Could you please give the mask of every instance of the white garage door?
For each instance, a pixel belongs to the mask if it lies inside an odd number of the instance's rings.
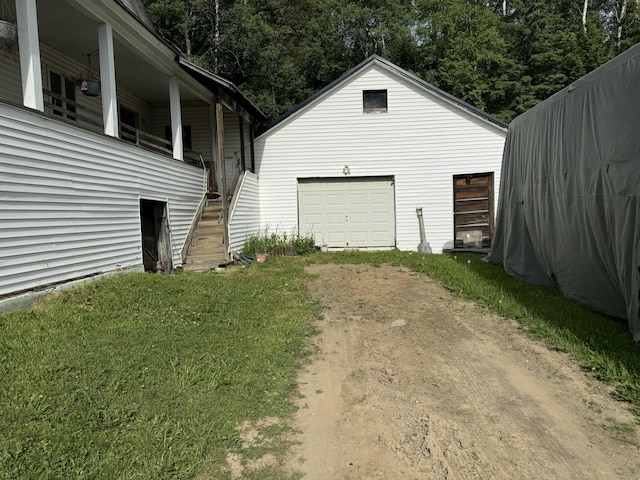
[[[395,246],[395,225],[394,182],[391,177],[332,179],[298,179],[298,198],[299,230],[304,234],[312,232],[317,245],[325,245],[332,247],[382,248]]]

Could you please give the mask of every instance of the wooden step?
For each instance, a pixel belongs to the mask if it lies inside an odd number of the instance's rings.
[[[213,224],[214,225],[200,224],[197,231],[196,235],[196,239],[202,238],[213,237],[217,237],[222,238],[224,234],[224,229],[223,225]]]
[[[224,224],[222,223],[224,222],[219,222],[216,218],[213,218],[209,219],[204,219],[200,220],[199,225],[199,226],[212,227],[218,226],[218,227],[222,228]]]
[[[224,244],[224,240],[221,234],[220,236],[205,236],[200,238],[196,238],[192,243],[191,248],[202,246],[218,246]]]
[[[218,267],[219,265],[218,263],[214,264],[202,263],[204,264],[184,264],[182,268],[185,271],[200,272],[212,270]]]
[[[213,244],[195,245],[190,249],[189,256],[195,259],[201,258],[202,256],[219,255],[224,256],[226,249],[225,245],[221,243]]]
[[[224,224],[221,220],[222,202],[219,198],[215,200],[208,200],[203,212],[190,246],[186,260],[183,266],[183,270],[194,271],[204,271],[217,268],[220,265],[228,262],[225,256],[226,250],[224,243]]]
[[[212,211],[205,211],[202,216],[201,221],[210,221],[221,222],[221,210],[214,210]]]
[[[217,210],[215,209],[221,210],[222,208],[222,202],[213,202],[209,201],[205,206],[204,210],[206,211],[211,210]]]
[[[224,257],[219,257],[218,259],[207,261],[200,261],[191,263],[187,263],[182,266],[183,270],[188,271],[206,271],[214,269],[218,267],[227,263]]]
[[[222,253],[201,254],[196,256],[188,256],[187,259],[186,264],[203,263],[212,263],[220,261],[221,262],[225,260],[224,250]]]

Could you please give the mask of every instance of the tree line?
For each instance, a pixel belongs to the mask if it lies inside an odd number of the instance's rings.
[[[159,33],[181,50],[192,61],[233,82],[270,118],[275,118],[371,55],[377,54],[457,97],[506,121],[510,120],[621,52],[640,41],[640,0],[239,0],[145,0],[148,11]]]

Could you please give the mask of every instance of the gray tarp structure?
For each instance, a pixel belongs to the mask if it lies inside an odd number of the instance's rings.
[[[510,125],[505,145],[496,229],[489,261],[503,266],[509,274],[534,283],[558,286],[564,295],[599,311],[628,320],[634,341],[640,340],[640,43],[515,119]]]

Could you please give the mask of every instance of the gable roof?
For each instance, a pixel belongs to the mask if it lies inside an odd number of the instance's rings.
[[[314,103],[351,77],[371,64],[375,64],[380,66],[390,72],[407,79],[421,88],[437,95],[449,103],[458,108],[465,110],[481,119],[504,129],[508,127],[507,123],[491,115],[436,87],[430,83],[412,74],[389,61],[377,55],[372,55],[334,81],[329,84],[290,110],[279,117],[270,124],[268,128],[272,128],[286,120],[297,112]]]

